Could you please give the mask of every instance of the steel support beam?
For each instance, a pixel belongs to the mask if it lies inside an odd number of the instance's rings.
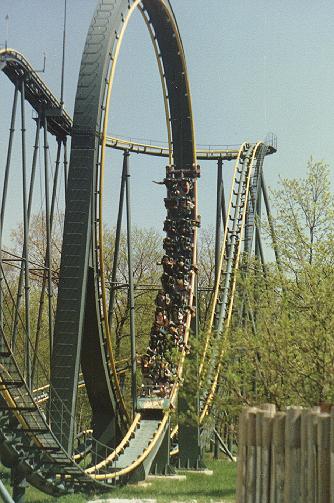
[[[218,279],[219,269],[219,264],[221,244],[221,226],[222,214],[221,210],[222,198],[222,161],[220,158],[217,163],[217,181],[216,188],[217,192],[216,203],[216,224],[215,233],[216,231],[215,240],[215,283]]]
[[[261,185],[264,202],[265,204],[266,212],[270,229],[270,232],[272,240],[273,247],[276,261],[279,271],[282,271],[282,265],[281,263],[279,250],[278,248],[276,232],[274,226],[273,221],[268,194],[263,174],[262,172],[261,177]]]
[[[222,215],[223,229],[225,230],[227,223],[226,204],[225,193],[225,189],[223,172],[222,171],[221,184],[221,209]],[[223,169],[223,160],[221,159],[217,162],[221,162],[222,167]]]
[[[113,264],[111,282],[110,290],[109,311],[109,323],[110,329],[112,325],[116,288],[117,271],[119,255],[122,223],[125,190],[127,166],[129,154],[128,152],[124,152],[123,157],[123,166],[122,170],[118,212],[116,229],[115,244],[113,260]]]
[[[30,357],[31,353],[30,342],[30,289],[29,266],[29,231],[28,208],[27,185],[26,149],[26,136],[25,113],[25,83],[23,79],[20,86],[21,94],[21,132],[22,154],[22,186],[23,208],[23,224],[24,240],[23,238],[24,254],[22,258],[24,265],[24,282],[25,304],[25,372],[27,385],[31,390],[31,361]]]
[[[263,167],[263,163],[258,163],[260,164],[258,168],[259,170],[258,176],[256,196],[255,209],[255,256],[261,262],[262,270],[265,277],[266,275],[266,269],[264,252],[262,243],[261,230],[262,208],[262,187]]]
[[[4,503],[15,503],[11,496],[10,495],[2,481],[0,479],[0,496],[2,499]]]
[[[128,297],[128,301],[130,312],[130,327],[131,349],[131,391],[133,414],[134,416],[137,406],[137,394],[136,371],[136,342],[135,319],[134,281],[133,270],[132,244],[131,215],[130,179],[129,160],[129,153],[125,151],[124,155],[125,171],[126,203],[127,234],[128,265],[129,286]]]
[[[222,451],[230,460],[230,461],[234,462],[237,460],[236,459],[233,455],[228,445],[224,442],[216,428],[214,428],[215,444],[215,449],[217,448],[217,450],[223,450]]]
[[[226,225],[226,209],[225,194],[223,176],[223,161],[220,157],[217,162],[217,181],[216,188],[217,192],[216,203],[216,226],[215,230],[216,234],[215,239],[215,278],[217,282],[220,255],[221,245],[221,240],[222,232],[224,232]],[[223,230],[221,225],[221,224],[223,224]]]
[[[7,198],[9,178],[12,151],[15,128],[16,115],[18,95],[18,86],[16,85],[14,93],[13,105],[12,107],[10,128],[9,141],[8,146],[6,163],[4,177],[2,197],[1,203],[0,224],[0,331],[2,331],[4,326],[3,305],[3,279],[2,256],[2,250],[3,230],[5,213]],[[0,341],[0,350],[3,343],[3,341]]]
[[[262,166],[260,166],[261,171],[258,175],[258,179],[256,199],[255,220],[255,256],[259,259],[264,259],[264,257],[261,257],[261,251],[262,247],[261,240],[261,228],[262,206],[262,192],[261,188],[262,172]]]
[[[64,179],[64,184],[65,200],[65,204],[66,202],[67,185],[68,177],[68,163],[67,144],[67,138],[65,137],[63,141],[64,150],[63,159]]]
[[[52,253],[51,230],[50,207],[49,180],[49,148],[47,135],[48,129],[47,117],[44,114],[44,171],[45,193],[45,209],[46,231],[46,244],[45,267],[47,278],[48,309],[48,320],[49,344],[50,362],[52,357],[53,337],[53,318],[52,299],[53,295],[52,278]]]
[[[28,202],[28,222],[30,226],[30,224],[34,187],[36,171],[38,157],[40,129],[41,125],[40,117],[39,116],[36,122],[36,130],[34,146],[30,184]],[[24,276],[24,264],[22,260],[19,279],[14,317],[12,333],[12,348],[15,349],[16,344],[18,327],[19,315],[22,299],[22,295]],[[25,250],[23,246],[22,256],[25,256]]]
[[[44,269],[42,286],[40,296],[35,338],[34,350],[32,366],[32,383],[34,380],[34,375],[35,377],[37,359],[42,323],[44,305],[44,301],[47,284],[47,279],[48,277],[46,273],[47,263],[47,253],[44,260]],[[50,223],[50,235],[52,235],[55,208],[57,197],[57,189],[59,176],[62,142],[58,140],[55,169],[53,184],[49,219]],[[51,268],[51,275],[52,273],[52,266]],[[48,330],[50,331],[50,325]],[[48,252],[48,248],[46,251]],[[51,332],[52,334],[52,327]]]

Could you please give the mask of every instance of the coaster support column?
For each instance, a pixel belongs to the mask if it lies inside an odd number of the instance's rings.
[[[134,417],[137,406],[137,395],[136,372],[136,342],[135,319],[134,281],[133,272],[132,242],[131,223],[131,211],[130,188],[129,153],[127,150],[124,154],[125,172],[126,202],[127,233],[128,263],[129,289],[128,294],[130,314],[130,327],[131,349],[131,391],[133,414]]]

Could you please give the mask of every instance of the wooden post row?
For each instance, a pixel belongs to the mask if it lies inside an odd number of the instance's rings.
[[[240,416],[237,479],[237,503],[334,503],[334,407],[330,414],[321,412],[319,407],[305,410],[300,407],[289,407],[284,411],[276,413],[275,406],[268,404],[255,408],[245,408]]]

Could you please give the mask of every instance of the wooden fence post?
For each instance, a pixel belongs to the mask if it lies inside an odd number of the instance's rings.
[[[316,475],[317,459],[317,411],[312,411],[307,417],[307,459],[308,457],[307,465],[308,469],[307,478],[307,503],[316,503],[317,499],[317,479]]]
[[[262,484],[261,491],[261,498],[260,503],[270,503],[270,488],[271,472],[272,468],[271,463],[271,455],[273,435],[273,414],[269,412],[265,412],[262,418],[262,451],[261,455],[262,467],[262,476],[261,480]]]
[[[334,503],[334,406],[329,414],[320,412],[319,406],[305,411],[300,407],[287,408],[286,412],[275,412],[275,407],[267,404],[258,408],[245,408],[240,416],[239,427],[239,442],[237,480],[237,503]]]
[[[260,407],[261,410],[268,413],[272,416],[274,416],[276,412],[276,406],[275,404],[265,403],[267,404],[262,404]]]
[[[247,420],[247,465],[246,482],[247,486],[246,495],[246,503],[255,503],[256,483],[256,421],[257,409],[250,409]]]
[[[259,410],[256,415],[256,481],[255,496],[255,500],[254,498],[255,503],[261,503],[262,499],[261,497],[262,485],[262,478],[263,474],[262,469],[262,433],[264,412],[261,410]]]
[[[246,470],[246,465],[247,453],[246,449],[247,431],[247,421],[248,411],[247,409],[243,409],[240,415],[239,420],[239,439],[237,461],[237,484],[236,499],[236,503],[246,503],[246,494],[245,490],[246,478],[247,471]]]
[[[278,412],[275,416],[273,422],[273,445],[272,454],[271,487],[271,498],[270,503],[284,503],[284,494],[285,472],[285,432],[286,412]]]
[[[318,503],[328,503],[330,500],[330,427],[331,419],[329,414],[325,413],[326,414],[320,414],[318,418],[318,471]]]
[[[313,503],[313,500],[309,498],[308,493],[308,487],[309,465],[309,456],[308,427],[309,415],[313,413],[308,410],[303,410],[301,416],[301,482],[300,480],[301,488],[301,501],[307,503]]]
[[[285,443],[285,485],[284,489],[285,503],[302,503],[300,500],[300,481],[301,459],[300,450],[301,452],[301,408],[293,407],[287,409],[286,416]]]

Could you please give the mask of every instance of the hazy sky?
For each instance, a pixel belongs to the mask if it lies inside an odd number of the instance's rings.
[[[332,166],[334,145],[332,139],[334,127],[334,53],[333,34],[334,2],[327,0],[316,2],[309,0],[225,0],[172,0],[185,48],[191,86],[198,144],[238,144],[246,140],[256,141],[265,137],[268,131],[276,133],[278,138],[278,153],[265,161],[266,183],[276,185],[278,176],[303,176],[308,157],[325,160]],[[110,129],[114,134],[157,140],[166,140],[160,82],[149,38],[140,16],[136,13],[130,23],[123,47],[113,96]],[[47,67],[43,77],[55,94],[59,96],[63,5],[63,0],[1,0],[0,23],[0,44],[5,42],[6,34],[5,15],[9,15],[9,46],[21,51],[35,67],[42,68],[43,52],[47,53]],[[135,223],[161,228],[164,212],[162,201],[163,190],[150,182],[163,176],[164,160],[132,156],[134,212]],[[68,22],[65,99],[66,108],[72,115],[82,49],[96,0],[68,0]],[[214,195],[215,163],[204,164],[200,188],[200,210],[205,225],[211,223],[214,217]],[[13,90],[6,77],[0,75],[0,107],[2,111],[0,125],[0,144],[1,166],[4,164],[10,105]],[[111,213],[115,208],[115,197],[121,160],[120,155],[114,154],[111,162],[112,168],[108,182]],[[13,200],[13,207],[9,216],[13,224],[18,218]],[[232,167],[230,162],[225,168],[227,180]]]

